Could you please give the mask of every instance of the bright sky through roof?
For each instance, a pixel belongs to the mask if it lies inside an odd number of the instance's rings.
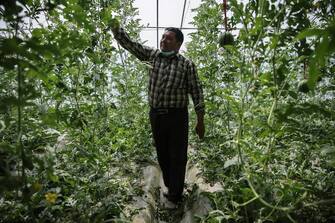
[[[184,0],[159,0],[159,11],[158,9],[159,25],[161,27],[180,27],[182,19],[184,4]],[[141,25],[151,27],[156,27],[157,25],[157,0],[134,0],[134,6],[138,8],[139,14],[138,18],[141,19]],[[184,14],[183,23],[183,27],[194,28],[190,23],[193,19],[197,12],[192,12],[192,9],[197,8],[200,4],[202,0],[186,0],[185,10]],[[156,28],[144,28],[140,34],[142,41],[148,41],[144,44],[151,47],[157,47],[157,32]],[[183,51],[186,49],[186,43],[190,41],[188,34],[196,31],[197,30],[183,29],[184,37],[184,42],[180,50]],[[159,33],[158,38],[159,41],[163,33],[164,29],[159,29]],[[6,26],[2,19],[0,22],[0,28],[5,28]],[[217,0],[218,3],[222,3],[222,0]]]
[[[158,14],[160,27],[167,27],[171,26],[176,27],[180,27],[182,18],[184,4],[184,0],[159,0],[159,9]],[[153,27],[157,27],[157,0],[135,0],[134,3],[135,7],[137,7],[139,11],[139,17],[141,20],[141,24],[145,26]],[[186,0],[186,4],[183,23],[183,27],[194,27],[190,23],[196,13],[190,10],[199,6],[202,0]],[[140,34],[142,41],[147,41],[145,45],[152,47],[157,47],[157,32],[155,28],[152,29],[143,29]],[[185,50],[185,43],[190,41],[188,34],[196,30],[183,30],[185,40],[181,50]],[[159,41],[161,37],[164,30],[160,28],[159,33]]]

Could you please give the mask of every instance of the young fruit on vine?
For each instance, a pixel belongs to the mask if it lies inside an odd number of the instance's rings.
[[[299,82],[298,87],[298,91],[301,92],[306,93],[310,91],[308,90],[310,90],[308,85],[307,80],[303,80]]]
[[[234,39],[233,35],[229,32],[223,32],[225,33],[221,33],[219,37],[219,43],[220,47],[223,47],[227,45],[233,45],[234,43]]]

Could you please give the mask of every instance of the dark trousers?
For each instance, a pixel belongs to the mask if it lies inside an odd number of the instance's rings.
[[[169,190],[169,196],[173,198],[179,199],[183,192],[187,159],[188,133],[188,113],[187,108],[156,109],[151,108],[150,113],[150,120],[159,164],[162,171],[164,183]]]

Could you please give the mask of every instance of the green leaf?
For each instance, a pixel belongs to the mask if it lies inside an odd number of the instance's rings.
[[[280,36],[276,35],[272,37],[270,47],[271,49],[275,49],[276,48],[279,41],[279,37]]]
[[[305,39],[306,37],[319,36],[326,34],[324,33],[326,32],[322,29],[314,28],[309,28],[311,29],[307,29],[301,32],[296,36],[295,41]]]
[[[54,173],[49,173],[48,171],[48,179],[54,182],[59,182],[59,177],[53,174]]]
[[[23,157],[23,165],[24,167],[30,169],[28,170],[32,170],[34,167],[32,159],[32,155],[28,155],[26,153]]]
[[[2,98],[0,98],[0,111],[5,112],[12,106],[17,106],[18,102],[17,98],[14,96],[6,96]]]
[[[0,52],[2,56],[5,55],[13,55],[24,52],[23,51],[19,46],[23,41],[23,40],[17,37],[11,37],[13,38],[8,38],[0,39]]]
[[[38,38],[42,37],[45,30],[46,29],[40,28],[35,28],[32,32],[32,36]]]
[[[11,176],[0,176],[0,191],[7,190],[14,190],[20,188],[22,186],[23,182],[22,178],[19,176],[13,176],[9,175]]]
[[[239,156],[237,155],[232,158],[225,161],[224,165],[224,169],[228,168],[228,167],[240,164],[239,160]]]

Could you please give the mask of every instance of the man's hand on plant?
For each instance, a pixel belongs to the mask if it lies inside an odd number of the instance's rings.
[[[115,31],[119,29],[120,25],[119,21],[115,18],[112,18],[109,23],[109,27],[113,30],[111,31]]]

